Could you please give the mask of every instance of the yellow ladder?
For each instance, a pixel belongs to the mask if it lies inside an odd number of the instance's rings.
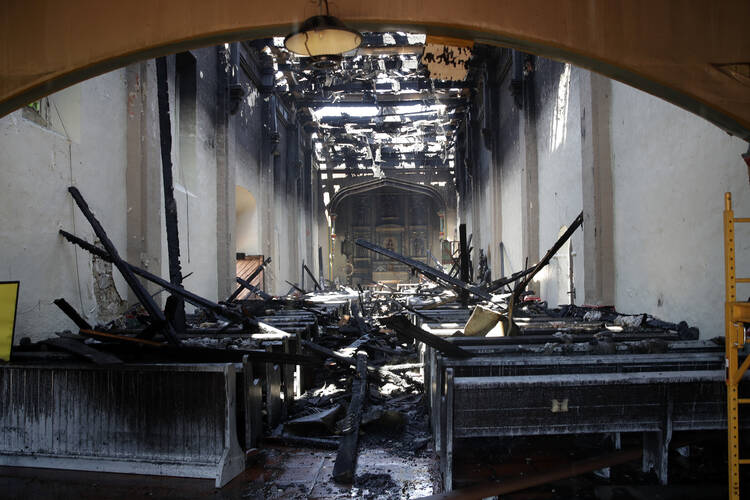
[[[750,355],[743,361],[742,365],[738,366],[738,351],[745,345],[745,329],[744,324],[750,324],[750,302],[736,302],[736,283],[750,283],[750,278],[737,278],[735,260],[735,231],[734,224],[739,223],[750,223],[750,218],[735,218],[732,206],[731,193],[727,192],[725,196],[724,223],[725,273],[726,298],[725,311],[725,342],[728,428],[728,474],[729,498],[733,500],[739,500],[739,466],[743,464],[750,464],[750,459],[740,459],[739,454],[739,425],[738,414],[739,404],[750,404],[750,398],[738,398],[738,384],[750,365]]]

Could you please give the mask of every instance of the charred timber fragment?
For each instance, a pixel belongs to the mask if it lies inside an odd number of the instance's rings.
[[[459,358],[468,358],[473,356],[471,353],[455,345],[414,325],[403,315],[394,315],[381,320],[386,326],[392,329],[397,333],[421,342],[435,349],[448,356]]]
[[[322,289],[319,283],[316,279],[311,271],[306,264],[303,263],[303,268],[304,270],[311,279],[314,285],[316,290],[322,290]]]
[[[358,300],[352,300],[350,306],[351,312],[357,324],[357,326],[362,334],[367,334],[371,330],[365,321],[362,314],[359,302]]]
[[[306,295],[308,292],[296,284],[291,282],[287,280],[285,280],[286,283],[290,285],[293,289],[299,292],[303,295]]]
[[[78,328],[90,330],[92,328],[90,324],[84,319],[80,315],[64,298],[60,298],[53,301],[54,304],[75,323]]]
[[[509,284],[535,271],[533,267],[532,269],[528,269],[514,273],[507,277],[503,277],[491,282],[487,287],[488,291],[493,292],[499,289],[504,286]]]
[[[50,338],[41,342],[51,347],[70,353],[99,365],[108,365],[121,364],[124,362],[116,356],[112,354],[100,351],[87,345],[80,341],[70,338]]]
[[[355,242],[357,245],[400,262],[430,279],[440,284],[446,285],[459,291],[465,291],[486,300],[491,300],[490,294],[480,288],[472,286],[463,281],[450,276],[438,270],[419,261],[414,260],[392,251],[374,244],[359,237]]]
[[[108,258],[120,272],[150,317],[153,325],[162,330],[168,341],[176,346],[180,344],[175,331],[146,289],[135,276],[130,266],[119,255],[113,243],[108,237],[106,232],[94,215],[78,189],[71,185],[68,190],[104,247]]]
[[[273,297],[253,285],[249,282],[237,276],[236,281],[241,287],[246,289],[259,296],[264,300],[268,301],[273,299]]]
[[[357,376],[352,383],[352,396],[344,423],[343,435],[340,441],[332,476],[335,482],[349,484],[353,482],[354,474],[356,469],[358,437],[364,401],[367,388],[367,354],[360,352],[357,356]]]
[[[548,264],[552,258],[569,239],[572,235],[583,222],[583,212],[581,212],[574,220],[564,233],[547,252],[543,258],[532,269],[514,289],[508,305],[508,321],[509,327],[508,336],[513,336],[518,334],[519,330],[513,321],[513,316],[515,305],[523,291],[536,274]]]

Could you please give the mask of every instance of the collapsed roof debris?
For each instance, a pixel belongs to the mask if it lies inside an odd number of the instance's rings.
[[[428,458],[433,450],[440,454],[443,486],[449,491],[454,483],[453,449],[460,450],[458,437],[475,435],[473,410],[502,400],[510,418],[520,418],[513,411],[534,412],[535,401],[519,400],[519,411],[505,393],[537,376],[541,392],[555,389],[551,410],[513,425],[530,433],[578,405],[581,421],[567,423],[572,434],[606,427],[629,429],[637,415],[620,413],[619,395],[651,389],[653,384],[669,384],[676,414],[667,418],[690,418],[690,429],[710,428],[718,417],[712,409],[724,381],[709,370],[721,365],[720,345],[697,340],[698,332],[684,323],[673,324],[645,315],[621,315],[612,308],[566,306],[552,310],[526,289],[532,276],[550,260],[545,258],[529,272],[515,275],[517,283],[509,293],[496,293],[513,278],[466,284],[445,272],[420,263],[405,262],[437,283],[390,286],[376,284],[356,291],[327,281],[315,282],[320,290],[307,293],[294,282],[288,296],[270,296],[247,281],[262,265],[237,278],[241,287],[252,295],[240,300],[235,293],[219,304],[165,282],[156,281],[199,308],[187,317],[186,331],[173,339],[163,320],[143,306],[132,314],[104,325],[91,325],[63,298],[54,303],[79,326],[79,332],[58,332],[58,337],[35,344],[25,343],[14,352],[13,361],[82,361],[98,365],[101,370],[180,366],[187,364],[225,363],[238,368],[239,402],[232,418],[244,452],[254,456],[261,445],[338,450],[330,471],[295,493],[282,489],[284,498],[306,498],[320,480],[341,483],[331,489],[368,486],[374,497],[392,495],[399,487],[404,497],[433,492],[413,489],[392,473],[358,460],[359,453],[383,452],[399,459]],[[66,239],[149,280],[159,279],[119,258],[111,241],[104,250],[65,232]],[[480,420],[483,436],[503,436],[509,429],[498,422],[495,409]],[[609,396],[605,420],[584,412],[599,396],[589,393],[593,387]],[[108,242],[105,230],[91,214],[80,192],[70,189],[100,238]],[[259,497],[274,498],[282,479],[272,476],[258,491]],[[359,245],[402,262],[405,257],[360,240]],[[702,399],[688,402],[696,393],[683,383],[689,379],[700,385]],[[577,229],[577,222],[551,248],[550,255]],[[576,395],[574,404],[558,384],[571,385]],[[643,448],[664,462],[663,447]],[[230,472],[223,468],[220,477],[232,479],[242,468]],[[470,291],[469,306],[460,305],[461,293]],[[658,464],[655,472],[665,481],[666,467]],[[444,420],[460,411],[469,412],[463,417]],[[163,387],[160,398],[177,388]],[[515,330],[508,329],[511,310]],[[423,476],[414,484],[432,483]],[[490,390],[492,397],[473,396]],[[511,375],[527,371],[534,377]],[[588,374],[589,365],[600,368]],[[139,460],[136,451],[128,460]],[[692,418],[700,410],[702,420]]]

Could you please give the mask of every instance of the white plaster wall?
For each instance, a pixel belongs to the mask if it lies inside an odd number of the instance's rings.
[[[122,255],[126,252],[126,114],[127,94],[124,70],[118,70],[79,84],[50,97],[54,121],[65,125],[46,128],[26,119],[22,110],[0,119],[0,182],[3,194],[0,198],[2,221],[0,225],[0,252],[3,262],[0,266],[0,280],[21,280],[15,336],[16,342],[26,336],[36,339],[52,336],[53,331],[76,328],[51,302],[63,296],[91,322],[99,320],[93,290],[92,260],[87,252],[75,249],[58,235],[58,229],[65,229],[89,241],[94,241],[93,232],[67,192],[68,185],[76,185]],[[116,269],[113,274],[120,297],[126,297],[126,287]]]
[[[503,216],[501,240],[504,246],[503,258],[505,275],[508,276],[523,269],[525,257],[523,253],[522,210],[521,185],[523,172],[518,156],[514,155],[514,161],[505,161],[501,168],[501,208]],[[513,146],[518,147],[517,141]]]
[[[254,196],[244,188],[237,186],[235,195],[236,207],[236,251],[245,253],[248,255],[260,255],[260,240],[258,236],[258,228],[259,230],[258,217],[257,202]]]
[[[558,78],[542,87],[538,100],[536,128],[537,138],[539,205],[539,253],[540,259],[556,241],[562,227],[569,225],[582,210],[581,165],[581,138],[579,77],[584,70],[565,65]],[[569,303],[569,283],[568,248],[566,245],[552,260],[548,266],[537,275],[540,296],[551,307]],[[574,255],[573,262],[574,282],[577,300],[579,304],[584,296],[583,243],[582,233],[579,229],[571,238]],[[558,64],[547,60],[540,60],[542,64]]]
[[[612,83],[611,141],[612,145],[614,198],[615,297],[618,310],[625,312],[648,312],[669,321],[683,320],[700,328],[702,339],[723,335],[724,287],[722,217],[724,191],[733,191],[737,215],[750,215],[750,194],[747,170],[739,155],[747,149],[747,143],[731,137],[706,121],[661,100],[617,82]],[[743,260],[750,264],[750,233],[738,231],[738,273],[743,273]],[[750,277],[750,266],[744,265],[744,274]]]

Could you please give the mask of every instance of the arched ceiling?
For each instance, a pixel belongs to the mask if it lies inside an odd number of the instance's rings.
[[[652,93],[707,118],[735,135],[750,140],[750,32],[747,28],[750,6],[747,0],[656,2],[649,0],[464,0],[460,2],[444,0],[341,0],[331,4],[331,13],[362,30],[410,30],[470,39],[507,46],[580,65]],[[126,2],[106,2],[91,0],[11,0],[0,3],[0,117],[43,95],[143,58],[229,41],[284,34],[307,17],[318,13],[317,2],[298,0],[271,2],[252,0],[130,0]]]
[[[336,214],[339,204],[345,199],[351,196],[364,193],[381,188],[388,187],[425,195],[434,200],[440,211],[446,211],[446,204],[445,200],[438,190],[430,186],[402,180],[395,178],[384,178],[382,179],[376,179],[358,183],[340,190],[333,196],[328,206],[331,213]]]

